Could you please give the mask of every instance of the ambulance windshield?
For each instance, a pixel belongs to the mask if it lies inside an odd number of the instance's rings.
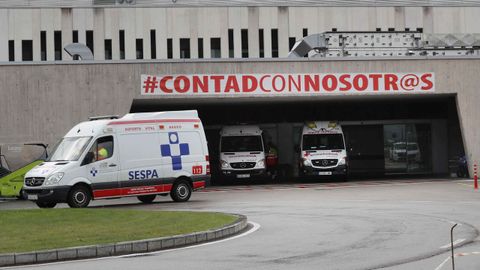
[[[262,152],[263,150],[262,140],[261,136],[226,136],[221,138],[221,152]]]
[[[47,161],[55,162],[56,161],[74,161],[78,160],[85,149],[89,143],[92,137],[66,137],[61,140],[54,149],[53,153]]]
[[[303,136],[303,145],[302,150],[327,150],[344,149],[344,143],[342,134],[311,134]]]

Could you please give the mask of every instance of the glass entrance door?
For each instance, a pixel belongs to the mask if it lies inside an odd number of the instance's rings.
[[[384,125],[384,145],[385,167],[385,173],[430,173],[432,168],[431,131],[430,124],[419,123],[421,124],[398,124]]]

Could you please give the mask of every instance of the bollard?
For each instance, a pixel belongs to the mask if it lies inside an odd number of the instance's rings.
[[[474,166],[474,189],[477,190],[478,188],[478,180],[477,169],[477,165],[475,161]]]

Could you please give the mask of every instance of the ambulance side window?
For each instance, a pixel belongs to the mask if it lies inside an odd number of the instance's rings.
[[[85,160],[81,163],[84,165],[99,161],[105,160],[113,156],[114,147],[112,146],[114,145],[113,136],[106,136],[104,137],[98,138],[92,146],[89,151],[85,157]]]

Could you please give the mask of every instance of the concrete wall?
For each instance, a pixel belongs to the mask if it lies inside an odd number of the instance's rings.
[[[285,60],[269,61],[216,61],[117,63],[88,63],[40,64],[26,64],[0,65],[0,143],[6,143],[32,141],[44,141],[52,144],[75,124],[95,115],[117,114],[122,115],[129,112],[133,98],[140,98],[140,74],[186,74],[267,73],[364,72],[422,72],[431,71],[435,72],[435,95],[451,93],[457,94],[458,111],[466,153],[471,161],[478,161],[480,157],[480,130],[480,119],[476,112],[480,99],[477,88],[480,83],[480,59],[418,59],[398,60],[311,60],[289,61]],[[319,96],[318,101],[326,97]],[[230,102],[228,98],[221,102]],[[335,98],[342,99],[342,95]]]
[[[377,27],[385,31],[390,27],[402,32],[406,28],[413,30],[422,27],[425,33],[480,33],[480,25],[477,20],[480,15],[480,7],[322,7],[316,7],[223,7],[189,8],[84,8],[0,9],[0,61],[9,61],[8,41],[13,39],[15,46],[15,61],[22,61],[22,40],[32,40],[34,61],[40,61],[40,31],[46,31],[47,45],[47,60],[54,60],[54,31],[62,31],[62,43],[63,47],[72,41],[72,31],[78,31],[79,42],[85,43],[87,30],[94,30],[94,56],[96,60],[104,60],[104,39],[110,39],[112,43],[112,58],[116,60],[120,59],[119,48],[119,30],[125,30],[125,50],[126,59],[136,59],[136,39],[143,39],[144,59],[151,59],[150,30],[156,30],[156,59],[167,59],[167,39],[171,38],[173,42],[173,58],[178,59],[180,55],[179,38],[190,38],[191,58],[198,58],[198,38],[203,38],[204,58],[210,58],[210,38],[221,38],[221,58],[228,58],[228,29],[234,29],[234,58],[241,58],[241,29],[248,29],[249,58],[259,57],[259,28],[264,30],[265,58],[272,57],[271,40],[271,29],[278,29],[278,39],[279,57],[286,56],[289,50],[289,38],[302,39],[304,27],[311,34],[328,31],[335,27],[340,31],[375,31]],[[63,51],[63,60],[72,59]]]

